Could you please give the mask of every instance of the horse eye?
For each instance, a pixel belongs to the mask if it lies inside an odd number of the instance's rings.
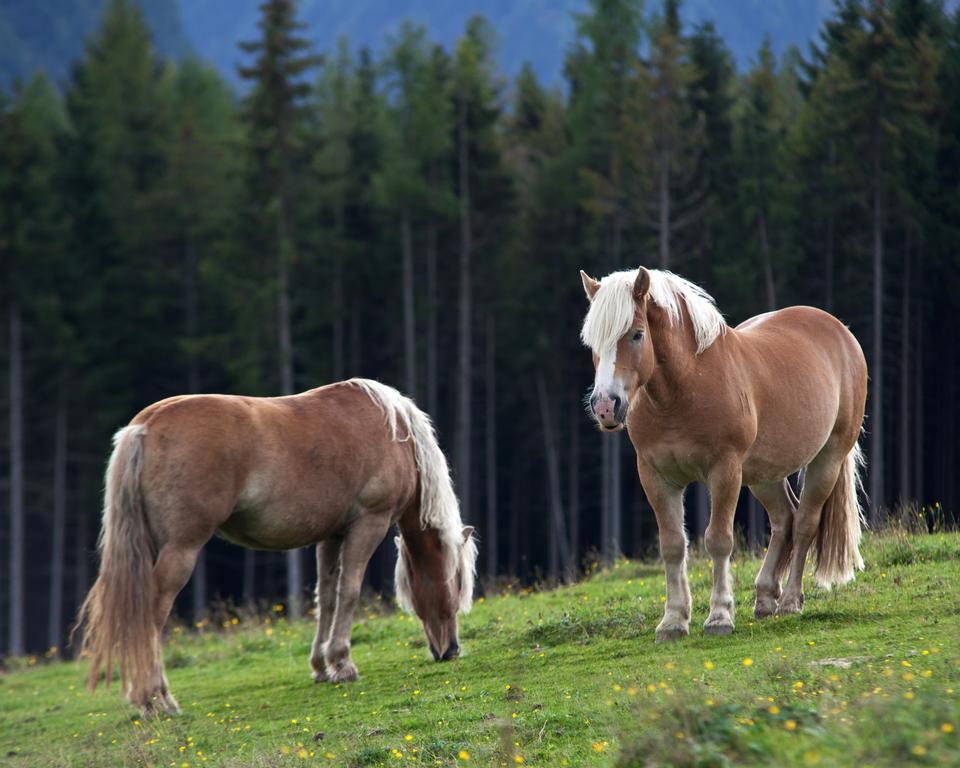
[[[637,329],[639,330],[635,330],[630,340],[634,342],[639,342],[643,337],[644,333],[642,329]]]

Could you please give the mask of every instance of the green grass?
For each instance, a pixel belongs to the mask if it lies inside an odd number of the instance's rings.
[[[960,765],[960,596],[960,534],[871,538],[865,552],[868,568],[853,585],[827,594],[809,587],[804,616],[753,621],[751,588],[758,562],[747,558],[735,564],[739,622],[732,637],[705,637],[700,628],[707,612],[709,577],[705,561],[694,558],[690,569],[695,611],[691,637],[673,645],[655,646],[652,634],[662,612],[663,576],[660,565],[625,562],[571,587],[550,591],[524,590],[479,602],[461,624],[462,659],[442,665],[429,660],[418,621],[371,608],[354,630],[353,652],[363,679],[349,686],[313,685],[308,672],[311,624],[259,620],[201,633],[174,630],[167,642],[168,675],[184,714],[141,723],[113,689],[92,696],[83,688],[85,664],[26,660],[0,679],[0,763],[7,765],[287,766],[308,763],[367,767],[415,762],[436,765],[468,764],[553,766],[625,765]]]

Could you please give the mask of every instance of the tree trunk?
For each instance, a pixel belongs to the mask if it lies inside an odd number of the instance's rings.
[[[748,545],[751,552],[755,552],[759,549],[763,531],[761,510],[758,502],[752,493],[747,493],[748,507],[748,528],[747,533]]]
[[[870,420],[871,437],[870,464],[870,523],[876,523],[881,508],[884,504],[884,413],[883,390],[884,368],[883,359],[883,230],[882,169],[879,150],[875,150],[873,180],[873,343],[870,399],[871,403]]]
[[[710,500],[707,487],[705,483],[700,482],[695,484],[695,500],[697,525],[696,538],[703,538],[710,519]]]
[[[407,396],[416,399],[416,353],[413,248],[410,215],[405,209],[402,215],[403,289],[404,352],[405,387]]]
[[[600,551],[603,562],[608,565],[612,560],[611,549],[611,489],[612,485],[610,471],[612,447],[612,441],[609,435],[598,435],[601,442],[600,480],[601,488],[601,510]]]
[[[280,357],[281,395],[291,395],[295,392],[293,359],[294,355],[290,320],[289,267],[287,252],[291,242],[289,238],[287,217],[288,213],[284,192],[284,182],[281,181],[280,197],[277,216],[277,272],[278,292],[277,296],[278,324],[278,340]],[[302,597],[303,577],[302,557],[300,549],[291,549],[286,554],[288,614],[294,620],[301,618],[303,605]]]
[[[496,329],[494,316],[491,312],[487,317],[486,324],[487,347],[486,351],[485,392],[486,396],[485,421],[486,475],[486,524],[487,578],[492,581],[497,576],[498,544],[497,483],[496,446]]]
[[[22,358],[21,323],[20,307],[15,300],[9,306],[9,453],[10,458],[9,493],[10,523],[9,596],[8,655],[21,656],[25,653],[24,634],[24,603],[25,589],[23,568],[24,560],[24,488]]]
[[[426,358],[427,378],[427,411],[434,418],[438,417],[438,338],[437,324],[438,308],[437,267],[437,224],[432,214],[427,223],[427,342]]]
[[[669,157],[662,155],[660,159],[659,192],[659,245],[660,269],[668,269],[671,261],[670,246],[670,218],[671,214]]]
[[[548,494],[551,513],[551,524],[549,528],[550,555],[549,564],[549,577],[553,580],[559,580],[562,570],[563,578],[568,579],[571,573],[570,557],[560,490],[560,476],[558,452],[554,437],[555,432],[551,407],[542,371],[537,373],[537,386],[543,430],[544,450],[547,463],[548,477]]]
[[[333,256],[334,260],[333,269],[332,291],[333,327],[332,352],[332,381],[339,381],[345,378],[344,373],[344,284],[342,244],[344,236],[344,214],[342,202],[337,205],[336,222],[337,241]]]
[[[185,245],[185,270],[184,293],[185,331],[188,341],[195,342],[198,334],[199,318],[198,261],[194,240],[188,236]],[[205,548],[200,548],[192,576],[192,613],[194,621],[198,621],[205,611],[206,605],[207,562]],[[195,351],[192,347],[188,355],[187,393],[198,393],[200,389],[199,365]]]
[[[253,607],[256,602],[255,580],[256,572],[256,551],[245,547],[243,554],[243,558],[242,591],[244,604],[248,607]]]
[[[758,217],[758,221],[759,235],[763,257],[763,267],[768,311],[774,311],[776,308],[776,298],[775,285],[772,261],[769,244],[766,218],[764,213],[761,208]]]
[[[922,241],[917,251],[915,318],[915,356],[913,369],[914,377],[914,434],[914,449],[913,496],[921,507],[924,503],[924,473],[925,469],[924,456],[925,438],[924,421],[924,388],[923,373],[924,369],[923,326],[924,325],[922,280],[923,276],[922,253]]]
[[[89,555],[88,551],[89,529],[89,518],[83,501],[87,498],[86,471],[81,462],[78,468],[77,485],[79,502],[76,506],[77,516],[77,525],[74,544],[74,605],[77,609],[83,602],[89,584]]]
[[[622,553],[623,538],[622,533],[622,446],[623,442],[618,432],[606,437],[611,444],[610,476],[611,488],[610,500],[611,504],[611,513],[610,536],[611,540],[610,553],[611,561]]]
[[[571,411],[570,427],[571,433],[569,446],[570,450],[568,466],[569,479],[568,526],[570,544],[571,566],[574,577],[579,570],[580,540],[579,522],[580,512],[580,420],[583,415],[578,401],[574,401]]]
[[[457,401],[456,480],[459,487],[462,513],[465,520],[471,520],[471,491],[472,363],[472,252],[471,207],[469,175],[469,138],[465,96],[461,95],[459,107],[459,159],[458,163],[460,198],[460,250],[459,269],[460,273],[459,302]]]
[[[63,593],[65,554],[67,490],[66,486],[67,466],[67,441],[68,419],[65,375],[61,373],[56,409],[53,471],[53,503],[51,569],[48,621],[48,648],[60,647],[62,638]]]
[[[911,268],[910,237],[908,233],[904,253],[904,275],[901,285],[901,314],[899,415],[900,419],[898,448],[899,456],[899,497],[902,503],[906,503],[910,500],[910,470],[911,454],[910,427],[910,379],[911,305]]]
[[[825,279],[825,308],[827,312],[833,312],[834,297],[835,245],[835,221],[832,206],[827,216]],[[828,150],[828,167],[832,170],[836,162],[836,142],[830,138]]]

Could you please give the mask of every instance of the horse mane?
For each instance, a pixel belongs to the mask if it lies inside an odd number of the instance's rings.
[[[696,340],[698,356],[729,328],[712,297],[701,287],[669,271],[649,269],[650,283],[648,298],[664,311],[671,325],[683,325],[682,305],[686,306]],[[639,269],[612,272],[603,279],[592,301],[581,331],[581,340],[595,351],[608,349],[616,344],[632,325],[636,309],[633,288]]]
[[[412,439],[420,483],[421,495],[419,508],[420,522],[423,528],[437,531],[442,542],[448,575],[452,578],[459,570],[460,578],[460,610],[466,612],[470,610],[474,588],[477,547],[471,536],[464,542],[463,527],[458,500],[454,492],[445,456],[438,444],[434,427],[428,415],[418,408],[414,402],[393,388],[374,380],[354,378],[345,382],[361,389],[383,412],[393,440],[403,442]],[[405,609],[412,611],[408,576],[405,571],[405,559],[399,551],[395,581],[398,600]],[[399,430],[401,423],[406,434],[401,437]]]

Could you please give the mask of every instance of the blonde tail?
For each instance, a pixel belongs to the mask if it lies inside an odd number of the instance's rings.
[[[844,584],[853,580],[856,571],[865,568],[859,549],[862,528],[865,524],[858,494],[863,491],[861,471],[866,462],[858,442],[844,460],[834,489],[824,505],[820,521],[817,540],[817,564],[814,577],[819,585],[828,588],[835,583]]]
[[[115,662],[119,662],[121,685],[133,702],[137,703],[156,668],[159,651],[159,639],[153,616],[154,595],[153,576],[156,548],[148,526],[140,480],[143,461],[143,439],[147,428],[143,425],[132,425],[121,429],[114,435],[114,449],[107,468],[102,527],[98,544],[100,565],[98,577],[80,609],[74,631],[83,627],[82,650],[90,656],[89,688],[95,691],[102,669],[109,686]]]

